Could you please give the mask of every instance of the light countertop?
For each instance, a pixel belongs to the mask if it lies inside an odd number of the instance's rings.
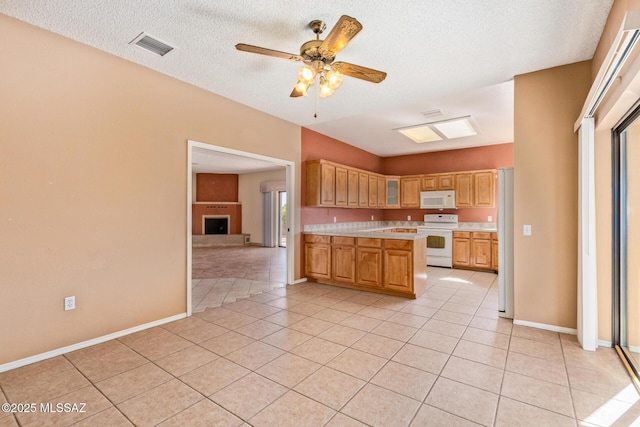
[[[305,234],[321,235],[345,237],[370,238],[405,240],[414,240],[425,239],[428,235],[425,231],[419,230],[415,233],[397,232],[384,232],[385,229],[406,228],[411,228],[415,229],[416,227],[387,226],[374,228],[370,227],[357,227],[317,231],[304,231]]]
[[[421,221],[373,221],[369,222],[357,222],[328,224],[306,225],[303,232],[307,234],[325,235],[351,237],[378,238],[385,238],[405,240],[415,240],[426,237],[428,234],[418,228],[425,227],[425,223]],[[455,227],[450,228],[455,231],[462,231],[497,232],[497,223],[461,222]],[[403,228],[417,229],[418,233],[406,233],[380,232],[384,229]]]

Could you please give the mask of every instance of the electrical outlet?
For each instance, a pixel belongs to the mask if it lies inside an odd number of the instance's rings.
[[[531,236],[532,234],[532,230],[531,225],[523,225],[523,235],[526,236]]]
[[[374,215],[371,215],[371,221],[375,220],[374,219]]]
[[[407,218],[408,221],[411,221],[411,215],[408,215]]]
[[[333,218],[333,222],[336,223],[337,221],[337,217],[334,216]]]
[[[75,296],[64,297],[64,309],[65,311],[74,310],[75,308]]]
[[[492,216],[488,216],[488,222],[492,222]]]

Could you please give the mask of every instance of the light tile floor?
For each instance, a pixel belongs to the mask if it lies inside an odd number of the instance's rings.
[[[218,307],[224,303],[234,302],[239,298],[245,298],[266,291],[284,287],[286,283],[286,248],[240,247],[216,247],[212,248],[192,248],[192,313],[202,312],[208,307]]]
[[[38,405],[36,413],[0,413],[0,426],[32,425],[124,426],[128,425],[197,426],[477,426],[626,426],[639,424],[640,398],[613,349],[601,348],[594,352],[581,351],[575,337],[516,325],[496,316],[497,286],[494,274],[432,268],[428,269],[429,290],[415,301],[309,283],[277,288],[202,311],[194,316],[0,374],[0,403],[86,403],[85,412],[42,413]]]

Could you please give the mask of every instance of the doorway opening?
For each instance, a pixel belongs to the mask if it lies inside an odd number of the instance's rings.
[[[284,169],[286,179],[282,198],[284,202],[286,215],[279,219],[278,233],[279,241],[285,241],[285,246],[276,249],[283,255],[286,273],[280,266],[279,275],[283,277],[279,280],[281,286],[294,283],[294,259],[295,243],[293,238],[295,227],[295,211],[294,194],[295,162],[193,141],[188,140],[187,193],[187,305],[186,310],[187,316],[191,316],[193,309],[193,274],[194,270],[193,259],[193,210],[194,202],[197,206],[195,196],[195,173],[229,173],[242,175],[235,171],[222,171],[215,169],[234,166],[248,174],[258,171]],[[256,185],[255,200],[260,200],[260,186]],[[250,244],[245,249],[252,249]],[[247,210],[254,212],[260,209]],[[252,192],[249,197],[255,197]],[[259,238],[259,232],[254,233]],[[194,164],[194,157],[198,160]],[[205,166],[209,168],[203,172]]]

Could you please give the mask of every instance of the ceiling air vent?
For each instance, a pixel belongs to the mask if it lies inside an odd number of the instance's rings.
[[[427,118],[433,117],[440,116],[444,114],[443,110],[441,109],[434,109],[432,110],[427,111],[420,113],[425,117],[429,117]]]
[[[175,48],[148,35],[143,32],[134,39],[129,43],[140,47],[153,53],[160,56],[164,56]]]

